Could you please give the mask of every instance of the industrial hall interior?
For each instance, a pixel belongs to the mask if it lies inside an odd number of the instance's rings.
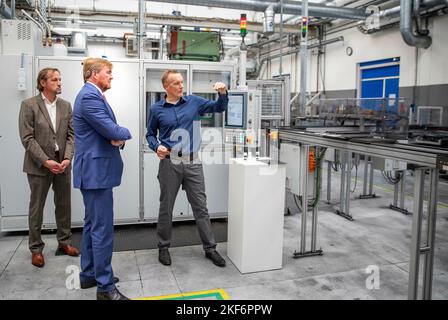
[[[0,300],[448,300],[448,0],[439,0],[71,0],[0,0],[0,90],[1,94],[0,145]]]

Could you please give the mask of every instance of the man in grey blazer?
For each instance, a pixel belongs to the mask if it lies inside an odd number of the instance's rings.
[[[55,255],[62,255],[79,256],[79,250],[71,245],[71,162],[74,151],[74,135],[72,121],[72,111],[70,103],[56,96],[61,93],[61,78],[59,70],[54,68],[45,68],[39,72],[37,79],[37,87],[39,94],[22,102],[19,117],[19,130],[22,143],[25,149],[25,153],[23,169],[27,176],[31,191],[29,207],[29,248],[32,254],[32,264],[38,267],[43,267],[45,263],[42,253],[45,245],[41,237],[41,231],[43,220],[43,211],[49,188],[52,186],[54,193],[55,215],[56,219],[58,247]]]

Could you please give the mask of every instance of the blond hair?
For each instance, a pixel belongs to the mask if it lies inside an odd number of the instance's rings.
[[[44,68],[38,73],[37,80],[37,88],[39,92],[41,92],[45,89],[44,88],[41,83],[41,81],[46,81],[49,77],[50,73],[58,72],[60,75],[60,71],[56,68]]]
[[[84,82],[85,82],[92,76],[93,72],[97,72],[96,73],[100,72],[103,68],[108,67],[112,68],[112,66],[113,66],[111,62],[105,59],[99,58],[87,58],[82,62],[83,66],[83,74]]]
[[[161,77],[162,84],[165,85],[167,79],[170,74],[180,74],[180,72],[174,69],[167,69],[169,70],[165,70]]]

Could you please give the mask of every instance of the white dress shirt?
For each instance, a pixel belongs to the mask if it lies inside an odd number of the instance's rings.
[[[56,127],[56,111],[57,113],[56,103],[58,99],[56,95],[56,99],[52,102],[51,102],[47,99],[43,93],[42,94],[42,99],[43,99],[48,112],[49,113],[52,125],[56,133],[57,128]],[[55,151],[59,151],[59,148],[56,141],[55,142]]]

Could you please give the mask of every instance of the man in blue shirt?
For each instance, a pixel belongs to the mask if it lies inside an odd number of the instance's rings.
[[[219,94],[219,98],[215,101],[192,95],[183,96],[184,85],[182,76],[177,70],[166,70],[163,74],[161,80],[166,93],[166,99],[163,99],[151,106],[147,127],[146,137],[150,148],[157,153],[160,160],[158,175],[161,194],[157,229],[159,253],[159,261],[165,265],[171,265],[171,259],[168,249],[170,244],[172,225],[172,213],[176,197],[181,185],[186,192],[188,200],[192,208],[205,253],[205,257],[209,259],[217,266],[224,267],[226,263],[216,250],[216,245],[207,208],[203,170],[202,165],[198,160],[198,153],[201,144],[200,131],[200,116],[206,113],[225,112],[228,103],[227,90],[225,83],[216,82],[214,88]]]

